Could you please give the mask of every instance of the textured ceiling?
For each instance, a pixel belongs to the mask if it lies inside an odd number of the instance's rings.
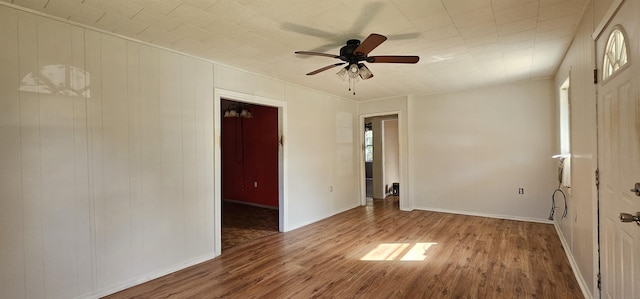
[[[249,71],[354,100],[364,100],[409,95],[421,95],[448,92],[514,81],[548,77],[552,76],[570,43],[588,0],[429,0],[353,1],[333,0],[311,1],[275,0],[0,0],[118,34],[165,47]],[[367,64],[376,77],[357,83],[355,97],[347,90],[349,85],[335,74],[340,68],[332,69],[313,76],[305,76],[308,72],[340,61],[326,57],[307,57],[294,54],[298,50],[337,54],[348,39],[365,39],[371,32],[387,36],[388,40],[372,51],[369,55],[420,55],[419,64]]]

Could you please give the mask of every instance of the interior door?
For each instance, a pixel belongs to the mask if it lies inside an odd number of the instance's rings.
[[[640,211],[640,197],[632,190],[636,182],[640,182],[640,102],[638,94],[640,79],[638,64],[640,57],[638,49],[639,39],[637,17],[640,11],[638,0],[624,2],[597,39],[598,71],[598,118],[600,186],[600,230],[602,293],[602,298],[640,298],[640,226],[633,222],[621,222],[620,213],[628,213],[634,216]],[[602,78],[604,56],[607,50],[607,42],[611,33],[617,29],[624,33],[626,44],[627,63],[607,79]],[[617,58],[610,55],[611,60]]]

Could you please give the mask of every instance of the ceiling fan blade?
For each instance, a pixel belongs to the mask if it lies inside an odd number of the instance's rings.
[[[339,58],[340,56],[332,54],[323,53],[306,51],[296,51],[295,54],[307,55],[320,56],[328,57],[333,58]]]
[[[369,56],[371,57],[367,57],[366,61],[370,63],[401,63],[414,64],[418,62],[419,60],[419,56]]]
[[[329,41],[334,41],[338,37],[336,34],[329,32],[310,27],[305,26],[292,23],[284,22],[280,27],[285,30],[298,33],[317,37],[322,38]]]
[[[308,73],[305,75],[314,75],[318,73],[322,72],[335,67],[338,66],[345,64],[343,61],[342,63],[338,63],[327,66],[316,70]]]
[[[386,37],[379,34],[373,33],[372,33],[352,52],[357,55],[365,56],[374,49],[387,39]]]

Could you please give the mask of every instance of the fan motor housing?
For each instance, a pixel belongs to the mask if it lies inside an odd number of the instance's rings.
[[[354,54],[354,50],[361,44],[360,40],[355,39],[351,39],[347,41],[345,46],[341,47],[340,52],[340,59],[344,61],[351,63],[349,64],[357,63],[362,60],[366,60],[366,57],[359,57]]]

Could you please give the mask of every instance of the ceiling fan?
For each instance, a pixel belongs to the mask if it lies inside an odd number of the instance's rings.
[[[377,47],[387,39],[385,36],[374,33],[368,36],[364,41],[353,39],[347,41],[345,46],[340,49],[340,55],[336,55],[324,53],[304,51],[296,51],[295,54],[319,56],[341,59],[343,62],[332,64],[308,73],[305,75],[314,75],[338,66],[348,64],[340,70],[337,74],[344,79],[349,79],[350,85],[350,91],[352,85],[360,78],[364,80],[371,78],[374,74],[361,62],[376,63],[395,63],[414,64],[419,61],[419,56],[367,56],[371,51]]]

